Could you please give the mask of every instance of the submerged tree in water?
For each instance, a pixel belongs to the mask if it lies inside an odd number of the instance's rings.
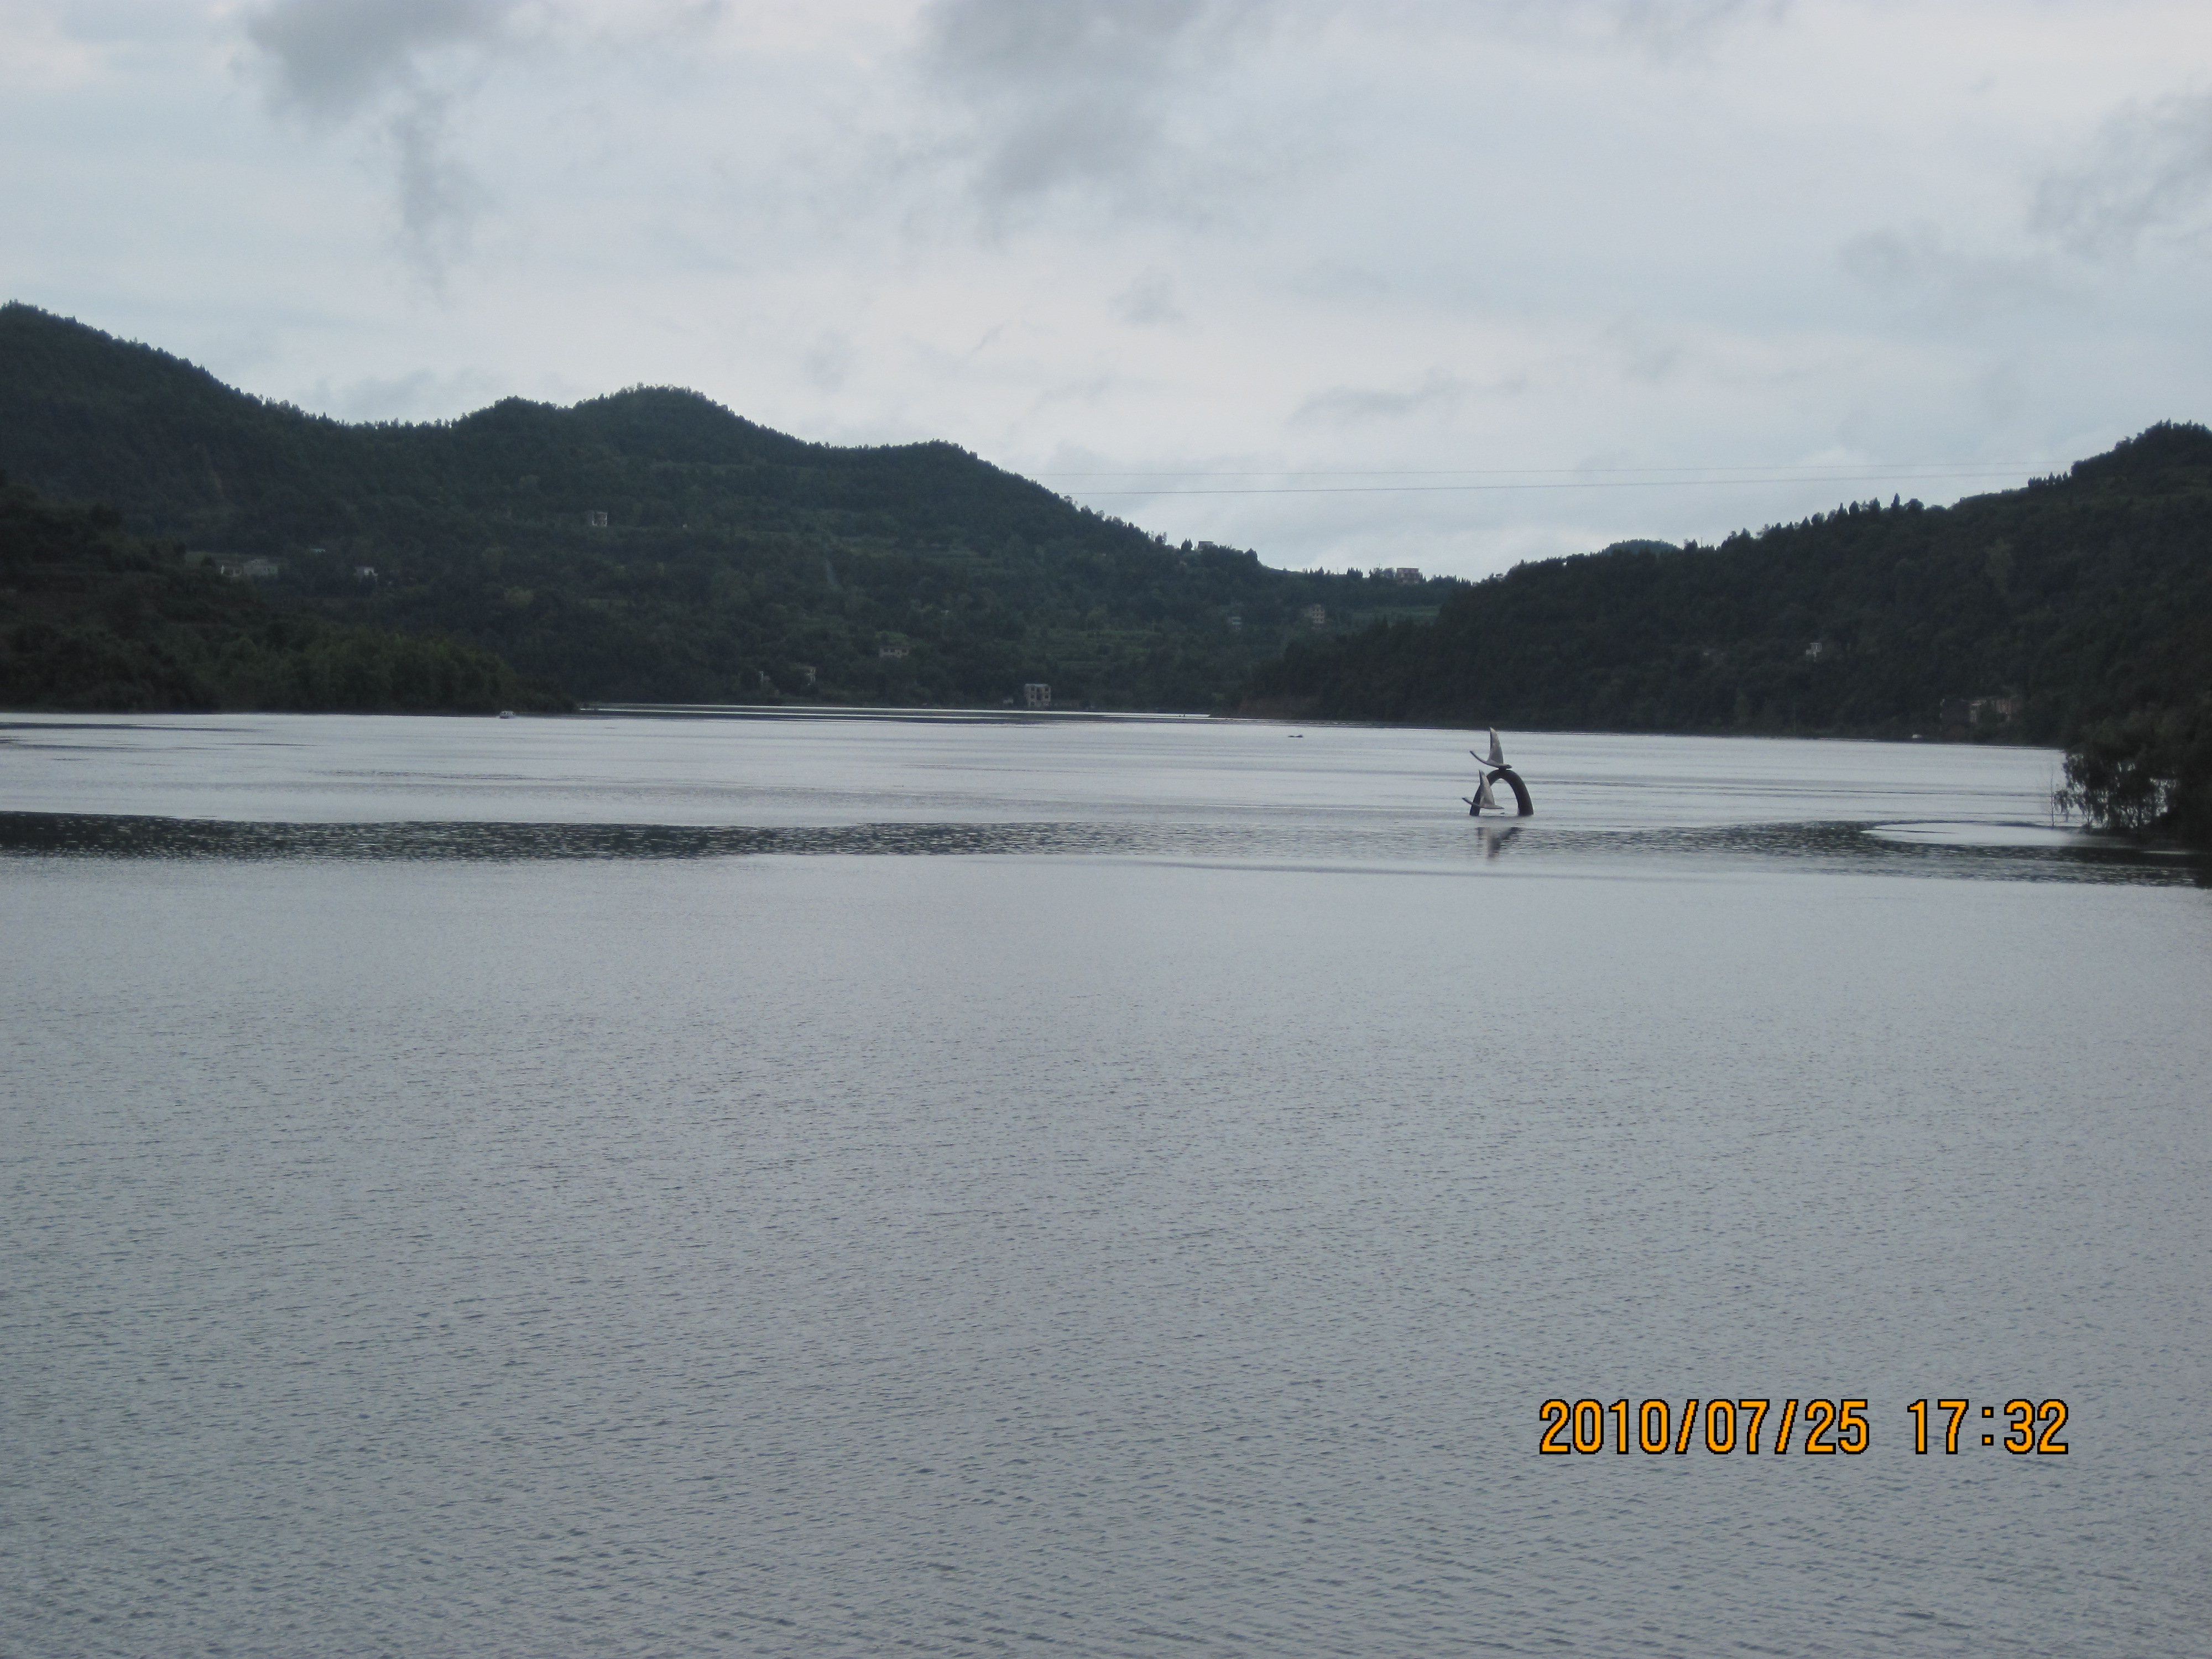
[[[2136,834],[2169,833],[2194,842],[2212,842],[2212,693],[2189,709],[2147,709],[2091,727],[2068,753],[2063,764],[2064,784],[2053,794],[2054,804],[2063,813],[2079,816],[2092,827]]]

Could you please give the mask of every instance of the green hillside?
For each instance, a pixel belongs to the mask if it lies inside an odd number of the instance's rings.
[[[1716,548],[1630,543],[1595,554],[1524,565],[1449,596],[1433,623],[1378,626],[1339,640],[1295,645],[1248,680],[1244,702],[1346,718],[1627,731],[1963,736],[2063,742],[2098,721],[2194,700],[2212,666],[2212,434],[2200,426],[2160,425],[2060,477],[1938,509],[1911,502],[1855,503],[1797,524],[1733,535]]]
[[[149,544],[125,533],[113,508],[62,507],[0,477],[0,708],[119,712],[233,709],[484,712],[566,706],[564,700],[523,684],[510,666],[485,651],[447,639],[404,636],[270,607],[246,580],[225,577],[214,562],[191,562],[176,544]]]
[[[129,530],[220,556],[264,557],[282,569],[258,585],[270,605],[404,632],[440,631],[498,653],[523,673],[590,699],[995,705],[1042,680],[1060,706],[1206,709],[1286,642],[1391,616],[1428,616],[1453,584],[1275,571],[1237,549],[1167,543],[1086,510],[944,442],[864,449],[813,445],[757,426],[690,392],[640,388],[564,409],[512,399],[449,423],[347,425],[238,393],[190,364],[21,305],[0,307],[0,468],[62,499],[112,503]]]
[[[1705,547],[1628,542],[1599,553],[1526,565],[1449,595],[1433,622],[1384,623],[1339,639],[1297,643],[1249,676],[1237,702],[1248,713],[1552,729],[1944,738],[2068,744],[2064,804],[2097,825],[2212,840],[2212,431],[2167,422],[2054,477],[1943,508],[1871,501]]]

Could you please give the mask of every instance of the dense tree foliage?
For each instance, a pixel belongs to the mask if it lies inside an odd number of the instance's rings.
[[[486,651],[447,639],[404,635],[272,609],[242,579],[224,576],[214,562],[191,562],[175,544],[149,544],[125,532],[112,508],[62,507],[0,477],[0,708],[122,712],[233,709],[474,712],[564,706],[566,702],[524,684],[510,666]]]
[[[1271,570],[1250,553],[1212,545],[1173,547],[942,443],[853,449],[809,444],[756,425],[690,392],[641,388],[562,410],[514,398],[450,423],[349,426],[242,395],[181,361],[16,304],[0,309],[0,466],[54,495],[113,503],[130,529],[213,553],[278,560],[283,572],[260,586],[271,604],[392,629],[443,630],[584,698],[706,702],[785,697],[899,704],[996,704],[1043,680],[1059,704],[1206,709],[1286,641],[1382,617],[1431,616],[1449,582],[1401,586],[1384,574],[1330,575]]]
[[[2160,425],[2060,477],[1939,510],[1909,502],[1852,504],[1802,523],[1733,536],[1717,548],[1628,543],[1597,554],[1525,565],[1449,596],[1433,623],[1386,623],[1341,639],[1297,645],[1249,677],[1246,703],[1351,718],[1636,731],[1981,736],[2054,742],[2146,708],[2185,708],[2206,685],[2212,660],[2212,435],[2198,426]]]
[[[2098,722],[2081,735],[2066,755],[2064,783],[2054,797],[2058,806],[2098,827],[2137,834],[2166,832],[2200,844],[2212,844],[2212,692],[2186,708],[2145,708],[2121,720]]]

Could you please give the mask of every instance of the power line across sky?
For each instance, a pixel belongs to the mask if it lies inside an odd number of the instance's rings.
[[[1033,476],[1056,477],[1461,477],[1585,476],[1597,474],[1736,473],[1741,474],[1799,473],[1815,470],[1826,472],[1890,476],[1923,471],[2033,468],[2045,464],[2039,461],[1981,459],[1953,460],[1881,463],[1698,464],[1669,465],[1601,465],[1437,468],[1329,468],[1309,466],[1233,469],[1182,468],[1165,467],[1048,471]]]
[[[1147,486],[1102,488],[1076,484],[1072,492],[1088,496],[1128,496],[1298,495],[1356,493],[1458,493],[1504,491],[1744,487],[1812,484],[1875,484],[1899,486],[1919,483],[2018,480],[2027,469],[2015,465],[2001,470],[1837,471],[1757,474],[1753,476],[1699,476],[1592,477],[1589,473],[1617,470],[1592,469],[1572,477],[1504,477],[1472,472],[1139,473],[1038,473],[1038,480],[1158,477],[1179,482]],[[1480,481],[1329,483],[1307,482],[1243,484],[1188,483],[1192,478],[1283,477],[1287,478],[1474,478]],[[1656,474],[1691,469],[1620,469]],[[1706,469],[1713,474],[1730,470]]]

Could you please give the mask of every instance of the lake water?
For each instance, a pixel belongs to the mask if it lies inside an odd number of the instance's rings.
[[[1471,822],[1466,733],[1161,720],[13,718],[0,726],[0,1651],[11,1655],[2184,1655],[2212,1653],[2212,894],[2201,864],[2097,845],[2049,824],[2054,756],[2011,749],[1506,734],[1538,816]],[[1770,1398],[1759,1454],[1628,1450],[1542,1455],[1544,1401],[1702,1401]],[[1784,1401],[1868,1400],[1863,1455],[1774,1454]],[[1981,1446],[2013,1399],[2065,1401],[2064,1455]],[[1954,1455],[1936,1398],[1971,1401]],[[1936,1421],[1923,1456],[1905,1407],[1924,1397]]]

